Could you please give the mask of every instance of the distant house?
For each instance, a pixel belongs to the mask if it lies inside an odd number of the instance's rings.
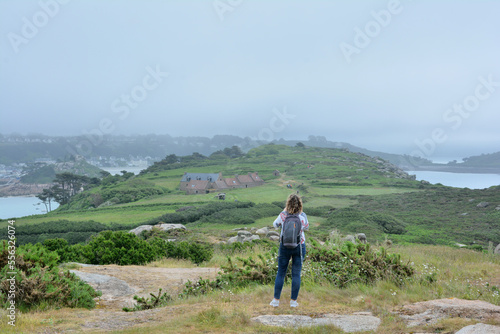
[[[186,173],[183,176],[180,182],[179,189],[186,192],[186,194],[198,194],[207,193],[236,188],[246,188],[264,185],[264,180],[261,179],[257,172],[249,173],[246,175],[236,175],[231,178],[223,178],[221,173]]]
[[[234,178],[227,178],[224,180],[228,188],[241,188],[241,184],[237,178],[236,177]]]
[[[248,175],[235,175],[235,179],[240,183],[241,187],[241,188],[245,188],[259,186],[264,184],[264,181],[259,177],[257,172],[253,173],[248,173]]]
[[[186,172],[183,176],[180,182],[180,190],[184,191],[188,194],[192,194],[209,193],[212,188],[212,184],[218,181],[223,181],[221,173],[188,173]]]

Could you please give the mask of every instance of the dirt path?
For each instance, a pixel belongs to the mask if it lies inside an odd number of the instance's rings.
[[[159,288],[162,288],[162,292],[166,292],[174,297],[181,291],[188,280],[195,281],[201,278],[215,278],[218,271],[218,268],[160,268],[137,266],[100,265],[96,266],[84,266],[72,271],[83,280],[87,282],[97,290],[102,290],[102,295],[98,302],[98,307],[84,315],[81,324],[81,331],[96,331],[117,330],[148,322],[154,322],[160,320],[155,316],[159,309],[135,312],[123,312],[122,307],[132,307],[135,303],[132,296],[147,296],[151,293],[158,293]]]

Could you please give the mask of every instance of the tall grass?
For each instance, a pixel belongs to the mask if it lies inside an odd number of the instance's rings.
[[[290,297],[290,280],[284,285],[282,296],[283,304],[276,310],[268,305],[273,295],[273,285],[251,285],[240,289],[216,291],[210,294],[173,301],[171,305],[159,309],[151,319],[157,321],[114,332],[117,333],[192,333],[196,332],[221,333],[343,333],[338,329],[332,326],[311,327],[298,330],[257,325],[249,321],[252,317],[265,314],[286,314],[319,315],[328,313],[347,314],[358,311],[370,311],[381,319],[382,323],[376,332],[380,334],[418,332],[453,332],[474,322],[464,319],[448,319],[427,327],[408,328],[393,312],[403,305],[426,300],[451,297],[483,300],[500,306],[500,300],[496,286],[500,286],[500,257],[468,250],[442,246],[413,245],[409,246],[392,246],[387,252],[401,254],[401,261],[412,263],[417,271],[416,277],[400,287],[385,281],[379,281],[372,285],[354,284],[342,289],[326,283],[318,284],[305,281],[302,285],[299,295],[299,308],[295,309],[289,308],[287,304]],[[59,329],[68,328],[70,323],[83,324],[82,316],[89,317],[93,312],[85,311],[69,312],[64,309],[22,314],[16,332],[34,332],[43,330],[50,319],[50,327]],[[227,250],[216,249],[214,256],[205,266],[219,267],[226,262]],[[243,258],[254,257],[266,251],[255,245],[232,253]],[[150,266],[183,266],[182,262],[160,261]],[[9,332],[6,322],[0,322],[0,331]]]

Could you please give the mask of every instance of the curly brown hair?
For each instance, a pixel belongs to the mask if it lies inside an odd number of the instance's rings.
[[[297,194],[293,193],[294,194],[290,194],[287,200],[285,210],[290,214],[298,214],[302,212],[303,208],[303,204],[301,199]]]

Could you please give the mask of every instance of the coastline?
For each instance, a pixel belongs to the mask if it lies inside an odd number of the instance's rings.
[[[407,166],[401,167],[405,172],[412,171],[423,171],[442,172],[455,173],[476,174],[495,174],[500,175],[500,168],[484,167],[453,166],[445,165],[440,166],[438,165],[434,165],[430,166],[428,165],[426,166],[410,166],[412,167]]]
[[[45,189],[50,188],[53,184],[23,184],[19,182],[15,182],[17,183],[10,184],[6,186],[0,187],[0,198],[15,197],[34,197],[41,193]]]

